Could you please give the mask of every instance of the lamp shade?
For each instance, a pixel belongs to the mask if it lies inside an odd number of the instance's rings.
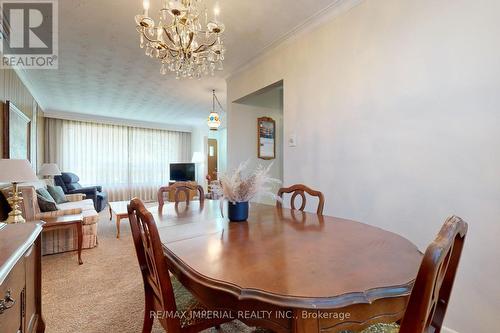
[[[221,124],[221,121],[219,116],[217,112],[213,111],[212,111],[209,116],[207,121],[207,125],[208,125],[210,130],[212,130],[217,131]]]
[[[52,176],[61,175],[61,172],[56,163],[48,163],[42,165],[39,171],[39,175],[44,176]]]
[[[191,162],[194,163],[203,163],[204,161],[204,157],[202,153],[200,152],[194,152],[192,158]]]
[[[29,161],[20,159],[0,159],[0,182],[7,183],[17,183],[24,182],[39,181]]]

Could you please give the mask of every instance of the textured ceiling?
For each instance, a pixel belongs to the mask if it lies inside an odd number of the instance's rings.
[[[169,74],[165,76],[160,75],[158,62],[145,56],[138,45],[138,37],[135,30],[134,15],[141,11],[142,0],[59,0],[59,70],[26,70],[22,75],[30,89],[46,111],[57,113],[75,113],[175,125],[198,125],[204,120],[211,105],[211,90],[216,89],[221,100],[225,102],[225,77],[258,55],[319,12],[339,1],[335,0],[217,0],[221,10],[221,19],[226,25],[225,41],[227,52],[224,71],[214,78],[205,78],[201,80],[177,80]],[[211,8],[217,1],[208,0],[207,5]],[[152,5],[162,0],[151,0],[152,9],[158,8]]]

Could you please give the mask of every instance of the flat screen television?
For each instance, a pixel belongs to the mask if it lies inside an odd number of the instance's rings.
[[[195,181],[195,164],[193,163],[173,163],[171,164],[170,165],[170,179],[173,181]]]

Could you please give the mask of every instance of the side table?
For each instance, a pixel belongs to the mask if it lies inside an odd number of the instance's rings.
[[[117,234],[116,238],[120,239],[120,223],[121,219],[128,218],[128,209],[127,207],[130,202],[131,201],[120,201],[116,202],[109,202],[110,218],[110,222],[112,219],[114,213],[116,217],[116,222]]]
[[[83,235],[82,227],[83,223],[83,216],[80,214],[73,215],[69,215],[51,218],[44,218],[43,220],[45,223],[42,227],[44,231],[47,230],[51,230],[63,228],[71,228],[76,227],[77,231],[78,239],[78,261],[80,265],[84,264],[81,258]]]

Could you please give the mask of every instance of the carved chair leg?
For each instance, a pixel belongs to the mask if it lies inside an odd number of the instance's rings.
[[[152,331],[153,324],[154,318],[155,317],[151,316],[151,311],[153,311],[153,301],[152,297],[151,292],[146,290],[145,295],[145,307],[144,320],[142,333],[151,333]]]

